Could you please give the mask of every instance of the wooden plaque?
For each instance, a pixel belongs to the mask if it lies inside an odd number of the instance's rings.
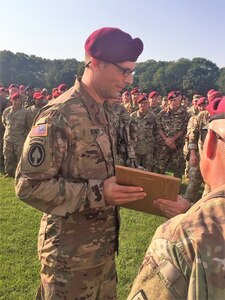
[[[116,165],[115,169],[116,173],[116,180],[118,184],[125,185],[138,186],[142,187],[147,194],[147,196],[141,200],[131,202],[121,205],[123,207],[151,214],[163,216],[162,212],[153,205],[153,200],[160,198],[162,198],[176,201],[179,192],[181,179],[176,177],[159,174],[138,169],[132,168]]]

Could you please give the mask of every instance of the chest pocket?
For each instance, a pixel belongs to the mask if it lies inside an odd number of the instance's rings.
[[[105,179],[108,175],[113,161],[112,157],[110,140],[105,128],[103,127],[92,126],[92,127],[82,129],[76,137],[74,152],[74,158],[71,159],[76,161],[72,164],[78,173],[78,174],[87,179],[96,178],[96,175],[100,179]]]

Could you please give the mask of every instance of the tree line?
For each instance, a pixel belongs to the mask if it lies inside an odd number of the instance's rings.
[[[136,71],[133,84],[129,88],[137,86],[144,92],[148,92],[156,89],[162,95],[166,95],[169,91],[176,90],[180,90],[184,95],[191,96],[195,93],[205,95],[209,89],[214,89],[219,90],[225,94],[225,67],[221,68],[211,61],[204,58],[199,57],[191,59],[182,58],[176,61],[162,61],[148,60],[144,62],[137,63]],[[15,53],[5,50],[0,52],[0,85],[7,87],[12,83],[28,85],[32,83],[35,87],[48,88],[50,92],[53,87],[57,87],[61,83],[65,83],[68,87],[72,86],[76,77],[82,75],[84,67],[84,62],[80,62],[75,59],[56,59],[52,60],[22,53]]]

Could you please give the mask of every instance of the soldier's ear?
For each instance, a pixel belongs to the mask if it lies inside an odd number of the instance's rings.
[[[207,147],[206,152],[207,158],[212,159],[215,157],[216,150],[217,144],[217,138],[213,131],[209,130],[208,129],[208,134],[206,144],[207,142],[206,147]]]

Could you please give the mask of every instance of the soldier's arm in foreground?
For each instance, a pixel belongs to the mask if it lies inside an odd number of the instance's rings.
[[[36,123],[37,127],[33,126],[25,142],[23,152],[16,173],[16,193],[21,200],[34,207],[44,212],[63,216],[76,211],[80,211],[86,208],[96,208],[105,207],[107,203],[114,204],[120,204],[127,201],[133,201],[143,198],[145,194],[140,187],[125,187],[117,185],[114,177],[105,180],[93,179],[84,179],[86,174],[80,174],[76,173],[76,166],[70,166],[71,162],[76,163],[71,158],[73,151],[79,151],[72,143],[72,131],[69,123],[63,114],[57,114],[46,119],[41,117]],[[93,172],[96,161],[90,165],[90,171]],[[72,170],[75,170],[75,175],[71,176]]]

